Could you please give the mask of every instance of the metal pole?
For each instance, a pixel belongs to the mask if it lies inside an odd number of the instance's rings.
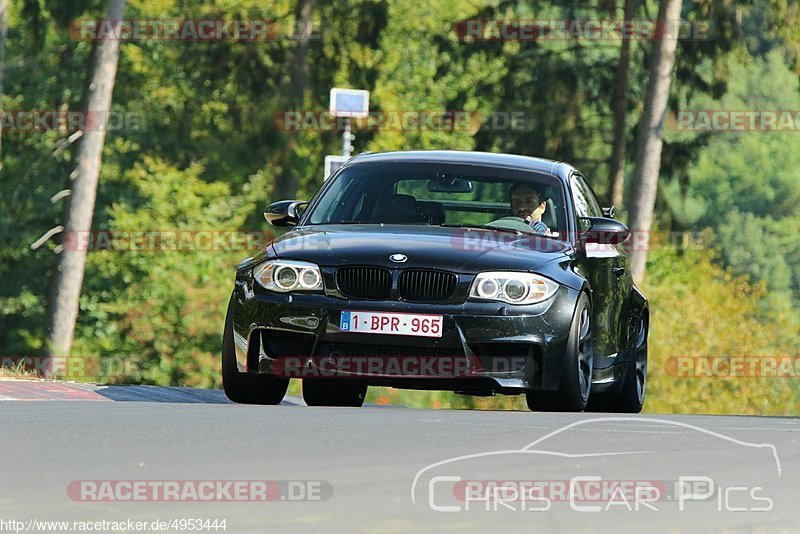
[[[343,135],[343,145],[342,156],[349,157],[352,151],[351,138],[351,121],[349,117],[344,118],[344,127],[345,127]]]

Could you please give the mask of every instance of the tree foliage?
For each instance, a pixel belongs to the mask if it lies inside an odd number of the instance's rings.
[[[275,117],[290,106],[317,112],[326,110],[331,86],[370,89],[372,111],[471,112],[475,118],[519,112],[526,117],[522,128],[498,129],[487,123],[461,130],[356,131],[356,151],[421,148],[504,151],[570,161],[582,170],[599,193],[608,189],[613,130],[612,113],[619,40],[567,40],[505,41],[460,39],[455,26],[468,19],[621,19],[623,2],[549,2],[432,0],[423,7],[411,0],[331,0],[316,2],[313,20],[318,33],[308,46],[308,77],[302,94],[286,94],[296,42],[291,37],[260,41],[144,41],[123,43],[112,111],[135,115],[135,128],[108,133],[94,219],[97,231],[265,230],[262,209],[274,199],[277,176],[293,177],[300,198],[309,198],[323,182],[323,155],[340,153],[341,132],[310,130],[291,132],[280,130]],[[712,250],[697,258],[689,251],[658,254],[649,262],[647,290],[653,301],[651,411],[735,411],[743,413],[791,413],[786,382],[679,381],[666,376],[660,361],[683,352],[725,354],[738,350],[770,354],[796,351],[797,300],[800,295],[800,230],[797,132],[694,133],[670,130],[666,132],[656,217],[657,230],[713,231]],[[73,353],[94,357],[117,356],[135,359],[140,366],[139,379],[147,383],[216,386],[223,315],[235,265],[249,252],[90,252]],[[683,19],[709,23],[709,38],[679,41],[669,109],[800,109],[797,63],[797,5],[785,0],[701,0],[683,5]],[[69,186],[75,148],[74,133],[57,129],[40,132],[4,132],[0,200],[0,355],[41,354],[48,285],[57,261],[58,236],[34,251],[29,246],[63,219],[63,200],[50,200]],[[81,110],[93,43],[72,38],[71,24],[102,17],[103,1],[23,0],[10,5],[4,110]],[[296,4],[287,0],[129,0],[129,19],[275,20],[291,28]],[[652,41],[632,42],[627,134],[627,177],[630,182],[635,127],[641,114]],[[455,397],[418,395],[408,402],[472,407],[515,406],[476,398],[463,403]],[[657,2],[641,1],[635,17],[654,20]],[[375,399],[399,394],[377,390]]]

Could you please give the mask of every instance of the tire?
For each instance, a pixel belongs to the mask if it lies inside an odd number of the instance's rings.
[[[618,413],[640,413],[643,407],[646,393],[647,369],[648,352],[647,343],[649,331],[649,317],[645,311],[639,315],[637,323],[637,330],[632,349],[632,356],[627,360],[623,381],[618,392],[612,393],[594,394],[589,407],[591,411]]]
[[[529,391],[526,395],[526,399],[529,409],[536,411],[556,411],[579,412],[586,408],[591,390],[591,381],[593,361],[592,326],[592,311],[588,296],[582,292],[577,302],[571,325],[566,347],[559,386],[556,391]]]
[[[240,373],[237,366],[233,338],[233,329],[232,296],[226,315],[225,327],[223,337],[222,360],[222,374],[223,388],[226,395],[231,401],[242,404],[275,405],[279,404],[284,397],[288,387],[289,379],[262,374]]]
[[[352,407],[362,407],[366,394],[368,388],[366,384],[351,382],[345,379],[332,381],[317,379],[303,379],[302,391],[304,400],[308,406],[329,406]]]

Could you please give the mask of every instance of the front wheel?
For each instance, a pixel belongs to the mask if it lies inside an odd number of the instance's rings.
[[[354,382],[350,382],[346,379],[334,380],[329,381],[320,379],[303,379],[302,390],[304,400],[308,406],[329,406],[362,407],[368,388],[366,384]]]
[[[576,306],[571,325],[562,367],[562,374],[557,391],[532,391],[527,393],[526,398],[529,409],[536,411],[557,411],[580,412],[586,408],[591,388],[591,382],[593,363],[592,322],[592,313],[591,306],[587,293],[581,293]]]
[[[278,405],[284,397],[288,387],[289,378],[279,378],[271,375],[244,373],[240,373],[237,365],[233,340],[233,310],[231,297],[227,311],[223,337],[222,362],[222,378],[224,391],[229,400],[238,403],[245,404]]]

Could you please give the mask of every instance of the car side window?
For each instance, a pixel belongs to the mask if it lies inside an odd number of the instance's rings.
[[[581,232],[587,230],[589,226],[588,221],[579,219],[582,217],[603,217],[602,211],[591,188],[580,174],[573,174],[571,181],[571,187],[576,216],[579,218],[576,223]]]

